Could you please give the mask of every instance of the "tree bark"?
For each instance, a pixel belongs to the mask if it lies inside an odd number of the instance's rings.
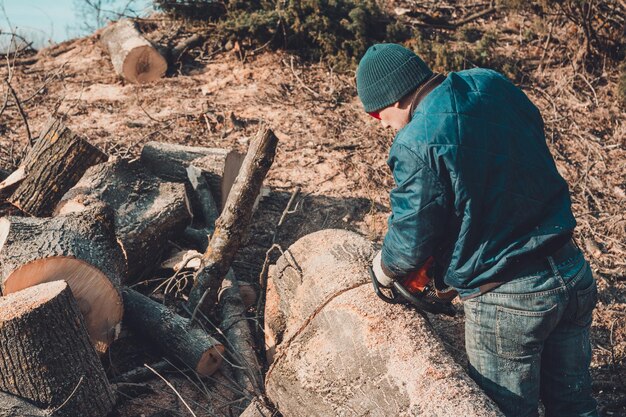
[[[179,316],[163,305],[131,289],[125,288],[123,294],[125,311],[124,318],[124,323],[130,326],[132,330],[142,335],[157,346],[170,357],[179,360],[191,369],[204,376],[212,375],[221,365],[224,346],[212,338],[203,330],[189,325],[189,321]]]
[[[167,61],[157,50],[152,44],[141,35],[132,21],[128,19],[122,19],[117,22],[104,29],[101,34],[101,41],[109,54],[116,73],[132,83],[137,83],[141,84],[155,81],[163,77],[167,70]]]
[[[61,417],[67,416],[104,417],[111,411],[114,404],[114,396],[101,364],[89,340],[83,319],[69,287],[63,280],[35,286],[0,299],[0,390],[24,398],[40,408],[52,409],[52,414]]]
[[[78,215],[61,216],[54,218],[37,218],[7,217],[0,219],[0,288],[5,295],[42,283],[63,279],[67,281],[85,318],[87,328],[92,342],[100,353],[104,353],[115,337],[123,314],[121,297],[118,289],[126,270],[123,253],[115,238],[112,210],[100,204]]]
[[[81,177],[89,167],[107,160],[107,156],[84,139],[73,133],[60,120],[50,119],[40,135],[39,139],[27,155],[20,168],[7,179],[5,184],[21,183],[8,199],[9,202],[24,212],[34,216],[49,216],[57,203],[66,192],[79,181]]]
[[[187,167],[188,179],[194,194],[198,202],[205,226],[211,235],[213,232],[217,218],[219,217],[219,212],[208,184],[202,174],[202,171],[192,165]]]
[[[141,154],[141,162],[155,174],[167,180],[188,183],[187,166],[192,165],[201,170],[210,188],[219,210],[223,207],[237,175],[243,162],[243,155],[228,149],[210,148],[189,146],[159,142],[149,142],[144,145]]]
[[[478,387],[451,357],[424,317],[406,306],[388,304],[377,298],[371,286],[368,270],[374,251],[371,243],[354,233],[340,230],[324,230],[304,237],[290,247],[271,269],[269,290],[265,313],[267,344],[277,343],[272,365],[266,375],[266,393],[281,413],[291,416],[364,415],[424,415],[501,416],[499,409]]]
[[[263,129],[251,144],[240,171],[234,183],[222,213],[216,223],[216,227],[202,261],[202,266],[196,275],[194,284],[189,297],[190,312],[206,307],[207,311],[212,309],[216,302],[221,282],[228,271],[237,252],[248,230],[253,211],[253,207],[261,188],[263,181],[273,162],[278,142],[277,138],[270,129]]]
[[[238,367],[233,367],[235,380],[241,390],[253,396],[260,395],[263,391],[263,379],[260,365],[256,354],[254,341],[246,315],[247,308],[242,300],[239,283],[231,269],[223,282],[219,296],[220,312],[220,328],[226,337],[229,355],[231,359]],[[249,401],[245,400],[240,404],[244,407],[249,406]]]
[[[160,257],[167,246],[167,241],[184,229],[190,221],[190,212],[185,190],[182,184],[167,182],[153,176],[144,169],[139,162],[129,163],[123,160],[117,160],[105,164],[101,164],[88,170],[80,182],[64,196],[57,206],[55,213],[64,214],[81,211],[93,204],[105,203],[114,209],[116,234],[124,251],[127,261],[129,278],[134,281],[144,276],[156,266]]]

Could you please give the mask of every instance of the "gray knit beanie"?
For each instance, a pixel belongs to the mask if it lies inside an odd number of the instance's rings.
[[[429,67],[414,53],[401,45],[391,44],[375,44],[368,49],[358,65],[356,77],[358,95],[364,107],[366,112],[373,112],[384,108],[398,101],[407,94],[414,90],[433,74]]]

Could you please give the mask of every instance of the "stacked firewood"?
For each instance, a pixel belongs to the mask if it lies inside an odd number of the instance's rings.
[[[120,331],[121,324],[162,350],[166,357],[183,364],[205,377],[218,369],[227,350],[238,349],[237,355],[251,362],[241,369],[258,369],[234,378],[252,389],[261,379],[247,321],[231,319],[242,316],[253,301],[242,301],[242,292],[250,296],[249,286],[241,289],[230,267],[248,229],[253,210],[265,176],[273,162],[278,138],[268,129],[260,131],[245,157],[229,150],[151,142],[145,145],[139,158],[132,161],[111,158],[57,120],[51,119],[18,169],[0,183],[0,196],[17,214],[0,218],[0,415],[106,416],[115,405],[115,396],[97,355],[105,353]],[[184,317],[156,301],[127,286],[151,274],[169,246],[168,242],[182,237],[195,243],[201,251]],[[205,317],[222,319],[226,330],[220,341],[200,325]]]

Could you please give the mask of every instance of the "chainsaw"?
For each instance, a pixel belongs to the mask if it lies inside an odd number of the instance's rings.
[[[388,303],[393,304],[403,304],[411,306],[420,312],[426,312],[434,314],[443,314],[452,317],[456,315],[456,311],[450,301],[456,296],[456,292],[452,290],[442,293],[437,290],[434,286],[433,279],[427,274],[433,262],[433,258],[429,258],[425,265],[418,270],[410,274],[401,281],[394,280],[391,287],[383,289],[377,280],[373,268],[369,268],[370,275],[375,292],[379,298]]]

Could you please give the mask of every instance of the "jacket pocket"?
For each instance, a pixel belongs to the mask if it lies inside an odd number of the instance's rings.
[[[519,310],[498,306],[496,312],[496,334],[497,354],[504,357],[514,358],[516,357],[520,358],[537,354],[541,352],[544,341],[556,324],[557,318],[558,305],[556,304],[545,311],[527,311]]]
[[[592,314],[598,300],[597,293],[597,285],[595,280],[585,289],[576,291],[576,310],[572,322],[581,327],[586,327],[590,325],[592,321]]]

